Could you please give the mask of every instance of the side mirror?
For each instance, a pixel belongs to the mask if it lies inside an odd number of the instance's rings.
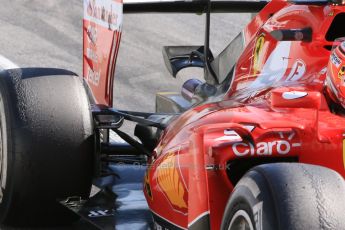
[[[163,47],[163,56],[165,64],[169,72],[172,76],[176,78],[177,73],[181,70],[188,67],[197,67],[204,68],[204,47],[202,46],[167,46]]]

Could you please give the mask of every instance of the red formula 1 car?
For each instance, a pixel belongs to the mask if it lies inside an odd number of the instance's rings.
[[[1,181],[0,218],[1,223],[13,225],[38,225],[70,223],[81,217],[100,229],[221,229],[225,230],[248,229],[345,229],[345,66],[345,0],[235,1],[193,0],[187,1],[130,2],[123,4],[121,0],[84,0],[84,70],[82,79],[67,70],[34,68],[6,68],[0,72]],[[112,109],[113,99],[112,91],[116,59],[120,44],[123,13],[175,12],[188,13],[202,13],[206,15],[205,46],[167,46],[163,48],[163,56],[169,72],[175,77],[182,68],[199,67],[204,69],[204,82],[194,79],[185,82],[180,93],[157,93],[156,110],[153,114]],[[215,58],[209,48],[210,12],[258,12],[244,30]],[[120,130],[124,120],[137,123],[134,133],[138,140]],[[92,183],[99,188],[99,192],[89,197]],[[123,141],[110,141],[115,134]]]

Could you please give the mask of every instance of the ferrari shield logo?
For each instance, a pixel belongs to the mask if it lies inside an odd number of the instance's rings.
[[[254,50],[253,65],[254,72],[253,73],[255,76],[260,70],[260,57],[263,46],[265,42],[265,34],[263,34],[257,39]]]
[[[338,74],[338,78],[340,79],[344,79],[345,73],[345,65],[343,65],[340,69]]]

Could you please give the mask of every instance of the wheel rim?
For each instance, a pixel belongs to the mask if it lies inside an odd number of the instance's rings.
[[[228,230],[254,230],[254,228],[251,220],[249,215],[246,211],[242,210],[238,210],[234,215],[231,220],[230,223]]]
[[[6,140],[7,142],[6,136],[7,135],[2,132],[6,132],[6,122],[4,114],[0,114],[0,203],[2,203],[7,180],[7,157]],[[2,110],[4,108],[2,99],[0,96],[0,109]],[[4,113],[4,111],[0,111],[0,112]]]

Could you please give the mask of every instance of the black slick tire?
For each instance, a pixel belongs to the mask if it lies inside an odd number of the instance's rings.
[[[249,229],[262,230],[292,230],[311,229],[315,230],[322,229],[345,230],[345,186],[344,179],[336,172],[330,169],[319,166],[295,163],[277,163],[258,166],[252,169],[239,181],[230,197],[225,210],[221,230]]]
[[[58,200],[68,197],[75,196],[87,198],[90,192],[92,182],[93,162],[93,129],[89,101],[81,79],[71,72],[59,69],[28,68],[7,70],[0,72],[0,163],[1,186],[0,197],[0,223],[18,226],[41,226],[70,223],[78,219],[76,215],[59,204]]]

